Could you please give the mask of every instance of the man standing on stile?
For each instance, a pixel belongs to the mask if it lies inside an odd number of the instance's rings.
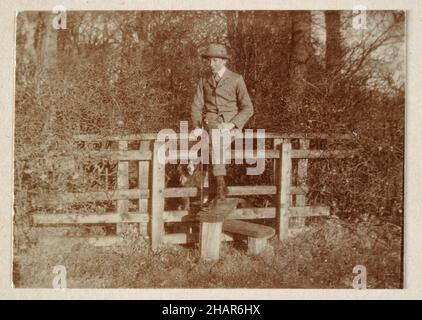
[[[230,57],[225,46],[221,44],[210,44],[205,53],[202,54],[202,58],[206,59],[210,68],[211,74],[208,76],[200,79],[194,99],[191,108],[191,116],[194,128],[200,128],[203,123],[210,137],[212,129],[217,129],[223,132],[241,130],[254,112],[252,103],[242,76],[229,70],[226,66],[227,61]],[[227,188],[225,183],[226,169],[224,163],[213,163],[212,169],[216,182],[216,201],[225,200],[227,193]]]

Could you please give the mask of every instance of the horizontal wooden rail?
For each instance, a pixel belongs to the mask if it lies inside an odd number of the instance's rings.
[[[353,150],[307,150],[293,149],[291,152],[291,158],[305,159],[332,158],[344,158],[353,156],[357,154],[357,152]],[[280,159],[280,153],[278,150],[266,149],[262,153],[257,153],[255,149],[251,154],[247,153],[243,150],[236,151],[232,150],[230,159],[227,159],[228,163],[233,162],[237,159]],[[181,155],[178,152],[177,154],[169,156],[166,159],[169,161],[174,161],[179,160]]]
[[[291,152],[291,158],[307,159],[328,158],[344,158],[351,157],[357,154],[358,153],[354,150],[297,150],[293,149]]]
[[[326,206],[299,206],[297,207],[289,207],[289,217],[304,217],[323,216],[329,216],[330,214],[330,207]]]
[[[34,198],[32,204],[33,206],[52,205],[66,204],[83,202],[104,201],[124,200],[133,199],[147,199],[149,196],[149,189],[121,189],[123,190],[101,191],[96,192],[76,193],[52,194],[44,194]]]
[[[131,213],[121,215],[118,213],[92,214],[67,213],[65,214],[33,214],[33,220],[35,224],[97,224],[120,223],[144,223],[149,221],[149,214]]]
[[[228,195],[231,196],[254,195],[275,195],[277,192],[277,186],[257,186],[234,186],[228,187]],[[301,195],[306,195],[310,189],[306,186],[292,186],[290,189],[290,194]]]
[[[85,157],[89,158],[90,157],[96,159],[104,158],[112,160],[125,161],[143,161],[152,159],[152,152],[150,151],[128,150],[118,151],[106,150],[108,151],[94,151],[84,152]]]
[[[97,159],[105,159],[117,161],[150,161],[152,158],[152,152],[150,151],[126,150],[122,151],[96,151],[82,152],[78,155],[79,161],[85,161]],[[309,159],[326,158],[341,158],[352,157],[358,153],[354,150],[309,150],[293,149],[291,153],[291,158]],[[231,156],[232,163],[237,159],[245,159],[249,158],[256,159],[280,159],[279,151],[266,148],[264,153],[258,157],[256,150],[253,151],[252,154],[243,150],[236,151],[232,149]],[[75,158],[64,156],[54,158],[57,163],[68,166],[76,167],[76,162]],[[187,159],[185,153],[178,152],[173,156],[167,156],[166,161],[177,161],[183,157],[183,159]]]
[[[232,186],[228,187],[228,196],[258,195],[273,195],[277,193],[277,189],[276,186],[263,185],[261,186]],[[166,188],[164,191],[164,196],[167,198],[190,197],[194,197],[199,195],[198,188],[193,187],[189,188],[183,187],[178,188]],[[290,192],[292,194],[298,194],[303,195],[308,192],[309,188],[305,186],[301,187],[291,187]]]
[[[132,213],[124,215],[123,216],[117,213],[97,214],[89,214],[67,213],[65,214],[33,214],[33,219],[36,224],[90,224],[113,223],[126,223],[149,222],[149,214]],[[250,219],[271,218],[275,218],[275,208],[270,207],[268,208],[247,208],[237,209],[228,217],[234,219]],[[164,211],[163,218],[164,222],[195,221],[197,217],[194,215],[189,215],[188,211],[184,210],[176,210],[172,211]]]
[[[41,235],[38,239],[38,243],[42,245],[58,246],[60,243],[64,243],[67,245],[72,245],[80,243],[87,244],[87,243],[94,246],[100,246],[98,247],[106,246],[122,244],[124,240],[122,236],[100,236],[96,237],[90,236],[80,236],[78,237],[74,236],[70,237],[66,236],[67,237],[53,236],[43,236]]]
[[[163,238],[163,242],[166,244],[185,244],[199,241],[199,234],[195,233],[191,234],[183,233],[172,233],[170,234],[165,234]],[[221,241],[233,241],[233,236],[223,233],[221,235]]]
[[[110,201],[136,199],[148,199],[150,196],[150,189],[122,189],[120,190],[77,193],[51,194],[41,195],[33,199],[33,206],[53,205],[99,201]],[[276,194],[277,191],[275,186],[233,186],[228,188],[229,190],[228,196],[254,195],[271,195]],[[192,197],[199,195],[198,188],[191,188],[181,187],[179,188],[168,188],[164,189],[164,197],[167,198]],[[300,195],[308,193],[308,187],[304,186],[302,187],[291,187],[291,194],[298,194]]]
[[[63,213],[57,214],[43,214],[33,214],[34,224],[97,224],[130,223],[145,223],[150,221],[149,215],[144,213],[128,213],[123,215],[116,213],[94,214]],[[272,206],[267,208],[243,208],[235,209],[234,212],[227,217],[229,219],[252,219],[275,218],[276,209]],[[329,207],[321,206],[312,207],[289,207],[289,217],[299,217],[322,216],[329,215]],[[189,215],[188,211],[184,210],[176,210],[174,211],[164,211],[163,216],[164,222],[171,222],[194,221],[198,218],[194,215]]]
[[[268,219],[276,217],[276,207],[268,207],[266,208],[238,208],[226,218],[231,219],[259,219],[268,218]],[[289,217],[300,217],[323,216],[328,216],[330,211],[329,207],[323,206],[305,206],[301,207],[289,207]],[[165,211],[162,219],[166,222],[171,222],[194,221],[197,217],[194,215],[189,215],[188,210],[176,210],[172,211]]]
[[[254,219],[271,218],[275,218],[275,208],[271,207],[266,208],[247,208],[235,209],[234,212],[229,215],[228,218],[237,219]],[[193,221],[196,219],[196,215],[189,215],[188,210],[175,210],[171,211],[165,211],[162,219],[166,222],[172,222]]]
[[[130,141],[153,140],[157,140],[157,133],[142,133],[140,134],[135,134],[118,136],[114,135],[110,136],[104,136],[93,134],[88,134],[76,135],[72,138],[76,141],[96,142],[97,141]],[[310,133],[280,133],[282,134],[267,132],[266,131],[265,136],[266,139],[328,139],[345,140],[349,140],[354,138],[353,134],[332,134]],[[256,137],[256,130],[253,135]]]
[[[227,160],[229,164],[231,162],[228,160],[243,159],[275,159],[279,158],[279,154],[276,150],[266,149],[261,152],[260,152],[258,157],[256,150],[249,151],[241,150],[233,150],[232,149],[230,159],[228,159]],[[170,163],[178,161],[180,159],[186,159],[186,157],[185,152],[180,152],[178,151],[173,154],[166,157],[166,160],[170,162]]]

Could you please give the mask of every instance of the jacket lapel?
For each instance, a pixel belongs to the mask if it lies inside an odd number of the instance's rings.
[[[230,70],[226,68],[226,69],[222,77],[218,83],[217,86],[218,87],[222,86],[226,81],[230,79],[231,75],[231,71]]]
[[[212,74],[207,78],[207,82],[214,88],[222,86],[225,82],[231,78],[231,76],[232,72],[228,69],[226,67],[226,69],[222,77],[218,83],[218,85],[215,81],[213,74]]]
[[[207,78],[207,82],[214,88],[216,88],[216,83],[214,78],[211,72],[211,75]]]

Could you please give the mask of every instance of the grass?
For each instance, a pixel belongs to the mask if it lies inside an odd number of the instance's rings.
[[[124,246],[94,247],[84,243],[72,243],[64,239],[53,246],[37,245],[15,256],[14,275],[14,283],[16,287],[51,288],[54,276],[53,269],[56,264],[66,266],[68,288],[352,288],[353,268],[357,265],[364,265],[367,270],[367,288],[401,288],[401,228],[379,221],[364,221],[353,224],[334,218],[329,219],[318,219],[310,224],[305,231],[283,243],[274,238],[270,240],[272,250],[257,256],[247,254],[243,242],[232,242],[222,243],[219,262],[211,263],[200,260],[198,244],[187,246],[176,245],[164,247],[155,253],[151,251],[148,243],[141,238],[127,237]]]

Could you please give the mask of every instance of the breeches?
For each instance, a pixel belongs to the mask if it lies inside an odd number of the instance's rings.
[[[213,120],[212,121],[208,120],[206,123],[206,128],[209,136],[211,153],[210,154],[210,162],[212,165],[212,171],[214,176],[226,176],[226,164],[224,164],[223,154],[231,152],[231,146],[234,140],[233,135],[229,143],[224,143],[223,138],[219,138],[219,143],[213,138],[212,129],[218,129],[218,124],[223,122],[221,118],[221,122]],[[217,164],[216,158],[220,158]],[[233,130],[238,130],[237,128]]]

